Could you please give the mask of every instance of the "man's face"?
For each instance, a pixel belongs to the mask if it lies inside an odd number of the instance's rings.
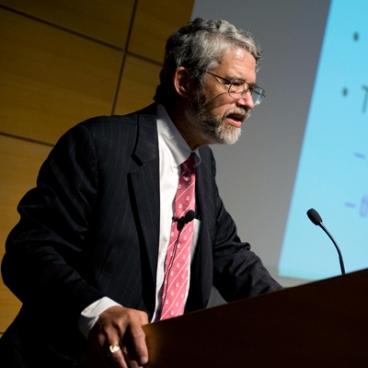
[[[218,76],[230,81],[246,82],[250,87],[256,83],[256,60],[250,53],[243,49],[234,47],[226,50],[219,64],[204,75],[202,86],[199,90],[195,92],[188,114],[189,119],[193,124],[200,135],[203,143],[221,143],[232,144],[236,142],[240,136],[242,124],[249,115],[254,106],[253,100],[250,91],[234,99],[228,92],[230,85]]]

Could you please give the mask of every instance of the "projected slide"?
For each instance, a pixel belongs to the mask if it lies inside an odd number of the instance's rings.
[[[332,0],[330,7],[310,109],[293,192],[279,266],[279,272],[282,276],[306,279],[320,279],[340,274],[340,270],[336,251],[327,236],[306,218],[306,211],[312,207],[318,210],[326,226],[334,236],[341,249],[344,258],[346,271],[349,272],[368,267],[368,20],[368,1],[362,0],[349,1],[345,0]]]

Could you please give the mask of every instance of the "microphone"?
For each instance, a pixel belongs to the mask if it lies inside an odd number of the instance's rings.
[[[177,222],[177,228],[179,232],[183,229],[186,224],[190,222],[195,218],[197,217],[196,211],[190,210],[188,211],[187,211],[185,215],[179,218],[174,216],[172,219]]]
[[[340,250],[336,242],[330,233],[324,225],[321,217],[317,211],[312,208],[307,211],[307,215],[311,222],[317,226],[320,226],[330,239],[334,245],[336,249],[338,254],[341,272],[342,275],[346,274],[345,273],[345,269],[342,255]]]

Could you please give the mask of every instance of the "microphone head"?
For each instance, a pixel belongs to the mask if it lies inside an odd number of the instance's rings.
[[[307,215],[311,222],[316,225],[321,225],[322,221],[321,217],[317,211],[314,209],[312,208],[307,211]]]
[[[188,222],[192,221],[195,218],[196,214],[193,210],[189,210],[185,215],[185,221]]]

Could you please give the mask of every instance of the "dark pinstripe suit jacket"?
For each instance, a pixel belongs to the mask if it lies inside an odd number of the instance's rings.
[[[9,236],[2,267],[4,281],[23,303],[22,310],[2,340],[1,345],[13,351],[13,360],[29,354],[39,362],[34,367],[49,363],[49,367],[73,366],[86,345],[77,328],[79,314],[88,304],[105,295],[126,306],[144,310],[151,316],[154,308],[156,271],[158,252],[160,204],[158,145],[156,122],[156,107],[153,105],[143,110],[126,116],[97,117],[75,126],[61,138],[41,168],[36,188],[27,193],[18,206],[21,219]],[[247,243],[240,242],[232,219],[225,209],[218,193],[215,181],[215,164],[211,149],[203,146],[200,150],[202,162],[198,169],[196,195],[201,224],[198,243],[192,264],[190,288],[186,311],[204,308],[208,302],[211,286],[215,285],[227,300],[250,296],[279,288]],[[17,367],[33,366],[19,363]]]

